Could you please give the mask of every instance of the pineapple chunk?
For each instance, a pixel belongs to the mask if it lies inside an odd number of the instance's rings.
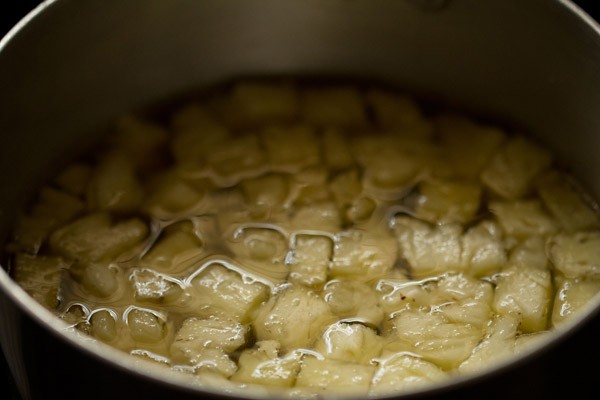
[[[91,331],[92,335],[98,338],[104,342],[110,342],[114,341],[117,337],[118,333],[117,328],[117,323],[114,315],[110,311],[103,309],[105,310],[99,310],[95,312],[91,315],[89,319],[91,327]]]
[[[194,290],[194,297],[196,302],[202,305],[209,305],[214,306],[243,321],[247,319],[250,313],[256,309],[268,296],[268,287],[257,281],[247,279],[237,272],[216,264],[209,266],[192,279],[192,283]]]
[[[348,394],[354,396],[363,396],[367,395],[373,375],[375,371],[375,366],[369,365],[351,363],[329,359],[321,359],[309,357],[304,357],[301,368],[296,381],[296,387],[317,389],[323,391],[332,391],[339,395]]]
[[[486,331],[485,337],[468,358],[459,366],[458,370],[462,373],[482,371],[497,362],[503,361],[514,354],[515,350],[515,345],[519,322],[518,318],[510,314],[506,314],[497,317],[492,320]]]
[[[542,235],[540,236],[549,235],[557,231],[557,225],[555,220],[543,210],[541,202],[537,200],[523,200],[521,201],[495,201],[490,203],[490,209],[495,215],[499,223],[506,235],[520,240],[531,236]]]
[[[376,290],[379,297],[379,304],[387,316],[391,315],[407,309],[417,309],[422,307],[426,308],[431,307],[432,293],[435,289],[437,278],[431,278],[420,280],[411,280],[404,276],[398,276],[398,277],[382,279],[377,282],[376,286]]]
[[[398,131],[402,134],[413,135],[419,137],[431,137],[433,133],[433,125],[429,121],[425,119],[418,105],[410,96],[374,89],[367,92],[367,101],[373,110],[376,121],[380,127],[389,130]]]
[[[159,314],[151,311],[137,308],[133,308],[128,312],[126,321],[129,328],[129,332],[131,337],[135,342],[151,344],[161,341],[167,334],[167,327],[165,322]]]
[[[281,210],[288,195],[288,181],[285,176],[277,174],[270,174],[242,181],[241,185],[252,215],[265,218],[269,218],[270,215]]]
[[[143,189],[136,175],[133,163],[124,153],[114,152],[104,156],[95,168],[87,188],[86,197],[90,208],[96,210],[108,211],[122,213],[126,213],[135,211],[141,203],[144,193]]]
[[[212,375],[221,376],[225,378],[229,378],[237,371],[238,367],[237,365],[226,352],[221,349],[215,348],[202,348],[195,354],[193,366],[195,373],[203,376]]]
[[[160,218],[165,216],[169,217],[173,214],[180,213],[189,209],[196,205],[202,200],[204,193],[197,185],[193,185],[187,182],[175,173],[170,171],[158,177],[151,186],[142,206],[150,215]]]
[[[514,249],[507,264],[502,270],[497,280],[493,308],[500,314],[512,314],[518,317],[520,321],[519,329],[524,332],[533,332],[547,329],[552,290],[551,274],[548,268],[545,256],[544,242],[539,238],[533,238]]]
[[[183,290],[175,279],[167,277],[148,269],[136,269],[130,274],[129,279],[132,283],[135,299],[140,302],[161,303],[165,303],[174,302],[182,294]]]
[[[187,222],[171,225],[164,229],[158,239],[152,246],[147,253],[143,255],[140,265],[162,271],[180,271],[185,269],[200,259],[204,252],[203,244],[194,231],[192,224]]]
[[[384,275],[390,271],[396,262],[398,250],[398,246],[395,239],[391,236],[375,234],[357,230],[346,231],[336,235],[336,240],[330,274],[333,277],[351,277],[363,280],[368,280],[375,279]]]
[[[576,279],[563,278],[557,277],[558,283],[554,302],[552,316],[552,325],[557,326],[562,324],[570,319],[574,315],[585,309],[590,303],[593,298],[600,292],[600,280],[595,279],[591,280],[574,278]]]
[[[463,236],[461,241],[462,245],[462,250],[461,259],[466,272],[472,276],[477,277],[489,276],[499,271],[507,260],[507,255],[501,237],[500,228],[493,222],[489,221],[485,221],[470,228]]]
[[[482,190],[481,186],[475,183],[464,181],[435,179],[422,182],[419,186],[419,197],[417,206],[415,212],[417,217],[433,223],[466,223],[473,219],[479,209]]]
[[[249,332],[249,327],[229,317],[216,315],[212,315],[207,318],[190,317],[184,320],[182,325],[177,332],[171,345],[170,350],[171,356],[175,362],[181,362],[190,365],[197,365],[203,361],[206,349],[216,349],[227,353],[235,351],[246,343]]]
[[[334,170],[339,170],[353,166],[354,160],[348,142],[343,133],[334,128],[324,130],[322,137],[322,144],[324,160],[328,167]]]
[[[70,267],[70,274],[78,281],[88,294],[102,298],[107,298],[116,294],[119,287],[119,278],[120,272],[115,265],[103,263],[76,263]]]
[[[229,134],[228,130],[211,117],[201,105],[193,103],[176,112],[171,122],[174,132],[170,145],[171,152],[177,164],[189,168],[196,168],[200,167],[206,163],[209,152],[212,151],[213,147],[224,142],[229,139]]]
[[[296,207],[296,208],[290,222],[291,226],[291,230],[318,230],[328,232],[336,232],[341,229],[342,223],[340,212],[336,204],[332,202],[322,202]]]
[[[280,289],[264,304],[260,307],[254,320],[254,329],[258,340],[276,340],[280,342],[284,350],[288,350],[300,348],[309,348],[320,336],[329,324],[333,322],[336,318],[330,311],[327,303],[314,292],[303,287],[291,284]]]
[[[312,124],[323,127],[361,128],[367,124],[367,119],[364,102],[358,91],[351,87],[342,86],[338,87],[331,87],[306,90],[302,95],[301,111],[305,120]]]
[[[331,191],[333,194],[338,205],[342,208],[350,206],[354,201],[362,192],[362,184],[360,179],[358,170],[353,168],[346,171],[342,172],[333,178],[330,184]]]
[[[15,280],[26,292],[43,305],[50,309],[55,309],[58,305],[58,290],[61,280],[62,271],[67,269],[70,266],[59,257],[45,256],[34,256],[21,253],[16,253],[14,263],[14,268],[11,269],[12,275]]]
[[[302,353],[293,351],[284,356],[280,357],[279,352],[280,345],[277,341],[269,340],[257,342],[255,348],[244,350],[241,354],[238,361],[239,369],[231,378],[232,381],[246,383],[251,383],[282,387],[290,387],[294,385],[296,378],[301,366]]]
[[[230,117],[235,121],[236,125],[245,127],[252,126],[261,123],[271,123],[275,121],[285,121],[293,119],[299,114],[299,96],[294,86],[287,84],[270,83],[255,81],[239,82],[232,88],[230,100],[231,103],[230,108],[231,113]]]
[[[378,326],[383,321],[384,315],[383,310],[379,307],[377,292],[368,285],[359,281],[332,280],[327,283],[324,289],[323,294],[325,300],[328,304],[332,312],[341,318],[363,322],[371,326]]]
[[[574,181],[565,174],[557,171],[553,171],[541,179],[538,185],[538,192],[545,205],[556,219],[560,222],[561,226],[569,232],[573,232],[585,230],[596,229],[600,227],[600,222],[598,214],[581,188],[576,187]]]
[[[378,204],[370,197],[359,197],[354,200],[349,206],[346,210],[345,215],[346,219],[353,223],[359,223],[368,220],[374,213]]]
[[[266,161],[266,156],[262,149],[257,136],[252,134],[248,134],[241,136],[237,136],[221,142],[216,143],[211,147],[211,151],[207,155],[207,163],[210,169],[217,174],[219,178],[239,179],[240,174],[253,174],[265,165]],[[231,182],[225,181],[229,184]]]
[[[532,189],[532,183],[534,179],[550,165],[552,161],[552,157],[549,151],[541,147],[532,141],[521,136],[515,136],[507,141],[493,157],[482,172],[481,177],[482,182],[493,191],[502,196],[508,199],[516,199],[525,195]]]
[[[374,395],[382,395],[395,393],[404,389],[410,389],[441,381],[448,378],[448,374],[434,364],[415,356],[400,352],[387,357],[381,361],[373,377],[370,393]]]
[[[582,277],[596,278],[600,276],[600,232],[596,231],[592,232],[577,232],[573,234],[560,234],[551,239],[548,244],[549,256],[555,268],[568,278],[577,278]]]
[[[297,235],[293,249],[289,252],[290,256],[286,262],[290,267],[289,278],[290,282],[304,285],[310,287],[317,288],[323,285],[326,280],[331,258],[332,258],[333,244],[331,238],[325,236],[307,235]]]
[[[148,235],[148,227],[144,222],[136,218],[129,219],[113,224],[108,213],[94,213],[85,216],[55,231],[50,238],[50,247],[53,253],[63,256],[67,259],[85,262],[110,261],[140,243]]]
[[[383,338],[376,333],[373,329],[360,324],[351,324],[339,322],[332,325],[327,329],[320,340],[315,345],[315,350],[326,358],[343,362],[369,365],[373,364],[373,360],[379,356],[383,347]]]
[[[450,322],[446,316],[435,311],[427,312],[423,310],[407,310],[395,315],[391,321],[395,330],[395,337],[400,346],[407,346],[410,351],[419,355],[425,360],[433,363],[445,370],[449,370],[458,367],[471,353],[483,335],[482,330],[469,324],[457,323]]]
[[[435,172],[447,177],[472,179],[477,177],[488,161],[505,139],[504,132],[496,127],[481,125],[466,117],[453,115],[445,115],[438,118],[436,122],[443,152],[440,156],[444,163],[437,168]]]
[[[425,223],[409,217],[399,216],[394,219],[394,229],[400,250],[400,254],[409,264],[414,275],[418,277],[435,275],[446,271],[463,269],[461,257],[461,227],[457,224],[445,224],[434,228]]]
[[[307,166],[318,164],[320,160],[320,150],[318,140],[313,128],[307,125],[295,125],[293,126],[269,126],[264,129],[262,133],[262,139],[272,168],[286,170],[297,171]]]
[[[31,253],[37,253],[52,231],[61,225],[71,220],[83,211],[84,207],[83,202],[76,197],[67,193],[47,187],[45,187],[40,190],[38,199],[28,214],[20,218],[17,225],[14,236],[17,247]]]
[[[76,196],[80,196],[84,194],[90,177],[92,173],[92,168],[88,165],[80,163],[69,164],[54,180],[58,187],[59,187],[66,192]]]
[[[160,167],[165,158],[162,150],[167,142],[168,134],[166,130],[160,126],[132,115],[127,115],[120,118],[117,122],[113,146],[124,153],[134,167],[139,170],[145,170]]]

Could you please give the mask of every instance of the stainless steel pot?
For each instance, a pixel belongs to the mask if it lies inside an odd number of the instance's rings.
[[[46,1],[20,23],[0,43],[0,207],[0,243],[5,242],[18,208],[45,177],[94,133],[121,112],[164,97],[241,74],[343,74],[381,79],[433,98],[458,104],[468,110],[523,126],[549,145],[584,181],[596,196],[600,196],[600,161],[596,153],[600,143],[600,27],[571,3],[562,0],[201,0],[60,0]],[[61,323],[15,284],[4,270],[0,270],[0,343],[24,399],[58,398],[98,398],[134,396],[145,399],[216,398],[236,397],[241,394],[218,394],[196,389],[179,378],[141,364],[110,348],[65,331]],[[591,342],[584,355],[568,354],[574,344],[590,338],[590,329],[599,329],[600,298],[589,310],[535,351],[474,378],[454,380],[413,396],[424,397],[459,395],[463,398],[512,397],[544,398],[561,392],[553,380],[571,376],[557,368],[581,371],[568,365],[554,366],[556,362],[579,363],[590,355],[600,355],[600,345]],[[267,397],[264,393],[243,393],[248,396]]]

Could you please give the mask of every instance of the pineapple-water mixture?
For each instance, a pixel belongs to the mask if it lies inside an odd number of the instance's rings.
[[[371,84],[290,80],[249,79],[226,83],[165,112],[158,118],[145,114],[123,115],[95,152],[71,163],[38,192],[38,196],[18,222],[9,248],[11,275],[31,295],[74,328],[130,354],[188,374],[190,378],[220,388],[256,384],[299,391],[375,395],[407,390],[487,368],[525,350],[532,342],[569,320],[600,290],[600,227],[596,206],[574,178],[558,165],[551,152],[528,136],[447,110],[425,109],[405,93]]]

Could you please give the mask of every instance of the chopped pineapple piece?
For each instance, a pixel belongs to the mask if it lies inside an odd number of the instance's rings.
[[[199,185],[193,185],[183,179],[175,173],[171,171],[159,177],[151,186],[142,206],[150,215],[160,218],[164,216],[170,216],[175,213],[179,213],[188,210],[199,203],[203,198],[204,194]]]
[[[348,142],[340,130],[332,128],[324,131],[321,137],[322,139],[323,156],[325,162],[328,167],[334,170],[339,170],[353,166],[354,161]]]
[[[65,223],[70,221],[82,212],[84,208],[83,202],[79,198],[64,192],[49,187],[45,187],[40,190],[37,201],[28,214],[20,218],[18,222],[14,237],[17,247],[31,253],[37,253],[40,248],[53,230]]]
[[[279,356],[279,351],[280,345],[277,341],[271,340],[257,342],[255,348],[244,350],[241,354],[238,362],[239,368],[237,372],[233,375],[231,379],[237,382],[261,384],[270,386],[289,387],[293,386],[301,366],[302,353],[295,351],[290,352],[284,356]]]
[[[141,265],[161,271],[179,271],[185,269],[200,259],[204,252],[203,243],[195,232],[192,224],[186,222],[172,225],[163,230],[157,241],[153,245],[147,253],[142,256]]]
[[[449,224],[441,225],[435,228],[414,218],[399,216],[394,219],[394,229],[397,238],[401,256],[409,263],[412,273],[418,277],[429,276],[448,271],[463,269],[461,257],[461,234],[462,228],[457,224]]]
[[[136,269],[130,274],[129,279],[132,283],[135,299],[142,302],[161,303],[167,303],[175,301],[181,295],[183,290],[178,282],[174,279],[170,279],[152,270],[146,269]]]
[[[565,174],[557,171],[552,171],[542,178],[538,184],[538,192],[545,205],[553,215],[568,232],[596,229],[600,227],[599,215],[590,202],[590,200],[581,189],[575,185],[574,180],[569,177]]]
[[[193,365],[195,372],[204,376],[209,375],[214,375],[221,376],[225,378],[229,378],[237,371],[238,367],[235,361],[223,350],[219,348],[201,348],[196,354],[195,352]]]
[[[297,235],[294,246],[286,263],[290,266],[289,281],[295,283],[315,288],[321,287],[325,283],[332,256],[333,248],[333,243],[331,238],[325,236],[307,235]]]
[[[577,232],[573,234],[560,234],[552,238],[548,244],[549,256],[555,268],[568,278],[581,278],[586,277],[595,278],[600,276],[600,232],[596,231],[592,232]]]
[[[288,194],[288,181],[285,176],[277,174],[270,174],[242,181],[241,185],[252,215],[267,218],[272,214],[280,210],[283,206]]]
[[[161,126],[132,115],[124,115],[117,122],[114,138],[114,146],[123,152],[137,170],[145,170],[160,167],[165,160],[162,150],[167,142],[168,134],[166,130]]]
[[[225,141],[216,143],[211,147],[211,151],[207,155],[207,164],[220,178],[237,178],[241,174],[253,174],[266,164],[266,156],[262,149],[257,136],[252,134],[247,134],[242,136],[238,136]]]
[[[516,338],[519,324],[519,319],[511,314],[507,314],[498,316],[492,320],[486,330],[485,337],[473,351],[471,355],[460,365],[458,370],[461,372],[476,372],[487,368],[494,363],[503,361],[514,354]]]
[[[411,352],[421,355],[424,360],[432,362],[445,370],[449,370],[458,367],[471,353],[483,335],[482,330],[469,324],[457,323],[450,322],[446,316],[435,311],[427,312],[423,310],[407,310],[395,315],[391,321],[395,329],[395,338],[401,345],[408,346]]]
[[[472,220],[479,209],[482,190],[480,185],[472,182],[452,180],[444,180],[437,179],[423,181],[419,186],[419,199],[415,212],[418,217],[433,223],[450,223],[455,222],[464,224]]]
[[[303,287],[292,284],[279,290],[264,304],[260,307],[254,320],[254,329],[258,340],[267,340],[272,339],[280,342],[284,350],[288,350],[300,348],[309,348],[320,336],[329,324],[333,322],[336,318],[330,311],[327,303],[314,292]]]
[[[248,318],[250,313],[256,309],[266,298],[268,294],[268,288],[263,283],[243,277],[240,273],[229,269],[217,264],[210,265],[192,280],[195,301],[203,305],[209,305],[214,306],[244,321]]]
[[[377,293],[368,285],[359,281],[349,280],[333,280],[328,282],[324,289],[323,294],[325,300],[328,304],[332,312],[341,318],[363,322],[371,326],[379,326],[384,317],[383,311],[379,306]]]
[[[495,127],[482,125],[469,118],[455,115],[443,115],[436,120],[439,135],[443,151],[440,157],[443,163],[436,170],[436,174],[447,177],[472,179],[477,177],[488,161],[505,139],[505,135],[503,131]]]
[[[369,104],[373,110],[376,121],[382,128],[396,132],[406,135],[413,135],[419,137],[431,137],[433,133],[433,126],[430,121],[424,118],[422,113],[416,102],[410,96],[374,89],[367,92],[367,99]]]
[[[504,197],[510,199],[516,199],[521,197],[528,193],[532,188],[532,183],[534,179],[550,165],[552,161],[552,157],[548,150],[541,147],[532,141],[522,136],[516,136],[509,139],[492,158],[480,175],[483,183],[495,192]]]
[[[412,308],[417,309],[422,307],[429,308],[432,300],[432,293],[435,289],[437,278],[432,278],[420,280],[411,280],[404,276],[399,276],[394,279],[387,278],[379,280],[376,285],[376,290],[379,296],[379,304],[387,316],[391,315],[403,310]]]
[[[345,215],[346,219],[353,223],[359,223],[368,220],[374,213],[377,206],[376,202],[372,198],[368,197],[359,197],[354,200],[349,206],[346,210]]]
[[[315,345],[315,350],[326,358],[344,362],[371,365],[373,360],[379,356],[383,347],[383,338],[373,329],[361,324],[351,324],[342,322],[338,322],[330,326],[325,332],[322,337]]]
[[[461,255],[462,263],[467,269],[464,271],[475,277],[489,276],[499,271],[506,262],[507,258],[506,251],[503,244],[499,227],[493,221],[485,221],[472,227],[464,234],[461,241],[462,245],[462,253]]]
[[[262,133],[262,139],[272,168],[296,171],[307,166],[318,164],[320,160],[320,150],[318,141],[314,129],[308,125],[296,125],[292,126],[269,126],[264,129]]]
[[[522,201],[495,201],[490,203],[490,209],[495,215],[499,223],[506,235],[518,239],[522,239],[536,235],[549,235],[557,231],[557,225],[555,220],[543,210],[541,202],[537,200],[524,200]]]
[[[342,86],[338,87],[333,87],[313,89],[309,89],[302,93],[302,115],[306,121],[317,126],[326,127],[358,128],[366,126],[367,121],[364,103],[362,98],[358,91],[351,87]]]
[[[115,294],[119,287],[119,280],[118,275],[120,275],[118,268],[114,265],[103,263],[76,263],[71,266],[70,273],[81,285],[88,294],[102,298],[106,298]]]
[[[497,280],[493,307],[500,314],[512,314],[518,317],[520,321],[519,329],[524,332],[533,332],[546,329],[549,315],[552,289],[551,274],[545,259],[544,242],[538,238],[534,238],[522,244],[513,251],[507,265],[502,270]]]
[[[176,162],[180,165],[187,167],[201,167],[206,163],[208,155],[212,150],[214,146],[224,142],[229,138],[229,131],[212,117],[208,113],[200,104],[193,103],[175,112],[172,122],[174,133],[170,144],[171,152]]]
[[[373,377],[370,394],[379,395],[391,394],[403,389],[410,389],[420,387],[426,384],[438,382],[448,377],[447,373],[434,364],[415,356],[400,352],[387,357],[381,361]]]
[[[135,246],[141,243],[148,233],[148,227],[144,222],[136,218],[129,219],[113,224],[108,213],[93,213],[80,218],[69,224],[55,231],[50,238],[50,246],[53,252],[71,260],[77,260],[83,262],[95,262],[105,260],[110,261]]]
[[[104,342],[111,342],[116,339],[118,334],[117,329],[117,323],[114,315],[110,311],[106,310],[98,310],[91,315],[89,319],[91,326],[91,334],[98,338]]]
[[[557,326],[567,321],[573,316],[590,304],[590,302],[600,291],[600,280],[596,279],[590,280],[577,278],[573,279],[557,277],[558,283],[554,300],[552,316],[552,325]]]
[[[290,221],[292,230],[319,230],[329,232],[336,232],[341,229],[342,223],[340,212],[336,204],[332,202],[321,202],[297,207]]]
[[[333,277],[351,277],[363,280],[368,280],[375,279],[390,272],[396,261],[398,253],[398,246],[395,239],[391,236],[375,234],[357,230],[340,232],[336,237],[336,240],[330,274]]]
[[[299,114],[299,96],[294,86],[283,83],[270,83],[255,81],[238,82],[232,89],[230,99],[231,103],[230,108],[231,113],[230,117],[235,121],[236,125],[245,127],[252,126],[261,123],[271,123],[275,121],[285,121],[294,119]]]
[[[165,338],[167,327],[165,322],[158,313],[152,312],[151,311],[137,308],[133,308],[128,312],[126,321],[129,328],[129,332],[132,339],[137,342],[146,343],[155,343]]]
[[[375,371],[375,366],[371,365],[358,364],[345,362],[329,359],[321,359],[310,357],[305,357],[302,362],[302,366],[297,378],[296,387],[300,387],[316,389],[323,391],[328,390],[335,391],[336,394],[350,394],[353,396],[367,395],[373,375]]]
[[[141,203],[144,193],[143,189],[136,175],[132,161],[128,159],[126,155],[118,152],[114,152],[103,157],[95,168],[87,188],[86,198],[91,209],[123,213],[135,211]]]
[[[62,271],[67,269],[70,266],[59,257],[45,256],[35,256],[19,253],[15,255],[14,266],[11,270],[13,278],[22,288],[36,300],[49,309],[55,309],[58,305],[58,292],[61,280]]]
[[[202,362],[206,354],[206,349],[215,349],[227,352],[235,351],[246,343],[249,327],[233,319],[223,316],[213,315],[207,318],[190,317],[185,320],[177,332],[171,345],[170,350],[170,354],[175,362],[182,362],[191,365],[197,365]]]
[[[362,193],[362,184],[360,179],[358,169],[349,169],[349,170],[342,172],[333,178],[330,184],[330,189],[334,196],[336,201],[341,208],[347,207],[353,204],[354,200]]]

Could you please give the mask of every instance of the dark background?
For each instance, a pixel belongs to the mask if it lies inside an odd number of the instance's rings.
[[[540,391],[553,398],[577,398],[582,399],[597,398],[598,389],[595,384],[600,377],[600,368],[596,365],[600,359],[600,343],[592,348],[582,348],[581,343],[588,344],[600,341],[600,315],[583,330],[579,332],[557,351],[553,352],[548,361],[547,378],[543,380],[552,384],[552,389],[545,389],[534,384],[523,392],[523,398],[547,398]],[[0,0],[0,38],[27,13],[41,2],[37,0]],[[8,400],[19,400],[20,398],[16,391],[9,371],[3,357],[0,357],[0,398]],[[575,2],[598,21],[600,21],[599,0],[580,0]],[[581,364],[590,364],[587,367]]]

